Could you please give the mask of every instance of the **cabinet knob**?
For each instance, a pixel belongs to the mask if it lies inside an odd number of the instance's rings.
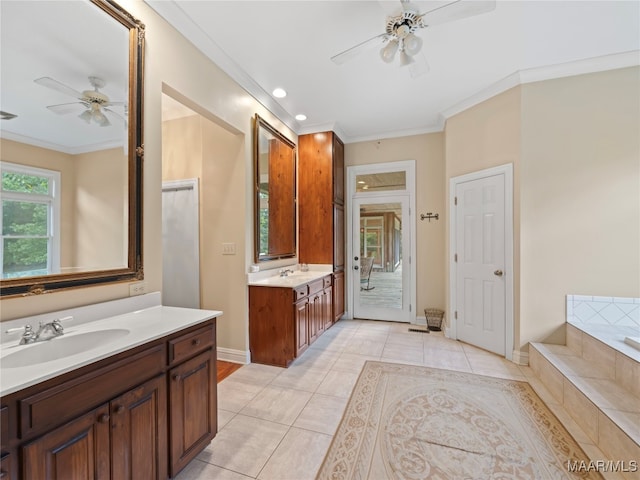
[[[117,405],[115,409],[115,413],[118,414],[122,413],[125,409],[126,408],[122,405]]]
[[[172,377],[174,381],[179,381],[181,379],[181,375],[179,374],[174,374]]]
[[[110,416],[107,414],[101,414],[98,418],[98,422],[101,423],[108,423],[110,419]]]
[[[192,343],[193,346],[197,346],[200,345],[201,341],[200,339],[193,339],[191,343]]]

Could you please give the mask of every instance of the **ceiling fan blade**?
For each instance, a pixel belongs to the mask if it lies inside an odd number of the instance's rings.
[[[82,93],[75,90],[49,77],[42,77],[34,80],[34,82],[38,84],[52,89],[57,91],[74,97],[80,99],[84,98],[83,97]]]
[[[81,109],[87,108],[87,104],[80,102],[73,102],[69,103],[47,106],[46,108],[55,113],[62,115],[72,113],[77,113]]]
[[[125,102],[108,102],[101,104],[103,107],[114,106],[125,106]]]
[[[431,26],[449,22],[489,12],[494,10],[496,6],[496,0],[456,0],[452,2],[432,10],[424,13],[419,16],[425,26]]]
[[[340,65],[354,58],[358,55],[364,51],[377,45],[381,45],[385,41],[387,37],[387,33],[383,33],[376,36],[358,44],[330,58],[336,64]]]
[[[423,51],[421,51],[413,57],[414,62],[408,65],[409,70],[411,78],[417,78],[429,72],[430,68],[427,61]]]
[[[116,117],[120,120],[124,122],[126,125],[126,120],[123,116],[116,112],[108,108],[103,108],[103,111],[108,113]]]

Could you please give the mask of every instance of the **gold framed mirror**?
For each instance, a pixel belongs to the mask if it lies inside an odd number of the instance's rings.
[[[296,145],[256,114],[254,126],[254,154],[255,188],[254,228],[255,263],[271,260],[296,257]]]
[[[0,2],[3,25],[1,36],[2,80],[0,138],[3,219],[2,224],[0,295],[4,297],[34,295],[72,288],[143,279],[142,233],[144,25],[112,0],[84,0],[71,2]]]

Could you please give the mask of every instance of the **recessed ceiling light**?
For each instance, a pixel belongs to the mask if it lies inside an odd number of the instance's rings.
[[[284,98],[287,94],[285,90],[281,88],[277,88],[273,90],[272,94],[277,98]]]
[[[303,114],[299,114],[295,116],[296,120],[301,121],[303,121],[307,119],[307,116]]]

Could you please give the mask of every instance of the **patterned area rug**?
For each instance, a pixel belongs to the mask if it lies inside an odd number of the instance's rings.
[[[589,460],[575,441],[527,383],[432,368],[368,361],[365,366],[354,389],[337,432],[316,478],[320,480],[331,479],[396,479],[403,480],[426,479],[508,479],[527,480],[573,478],[602,478],[597,472],[570,472],[569,464]]]

